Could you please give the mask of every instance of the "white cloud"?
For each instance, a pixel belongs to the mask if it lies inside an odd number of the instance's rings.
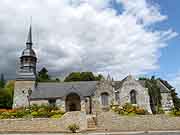
[[[180,73],[178,73],[173,77],[174,78],[170,80],[170,84],[175,88],[177,93],[178,93],[179,98],[180,96]]]
[[[116,9],[110,8],[109,9],[111,0],[40,0],[12,0],[0,0],[0,41],[1,39],[0,61],[3,61],[3,65],[0,68],[3,71],[7,71],[13,73],[15,70],[13,65],[18,58],[17,55],[23,49],[25,45],[24,43],[26,38],[29,18],[31,16],[33,17],[34,47],[36,48],[39,60],[38,67],[46,66],[50,71],[59,74],[67,73],[73,71],[83,71],[88,70],[96,72],[113,74],[117,79],[129,73],[135,74],[135,75],[144,73],[159,68],[158,59],[160,55],[160,49],[166,46],[166,41],[178,35],[171,30],[164,31],[152,30],[144,26],[150,25],[167,19],[167,16],[161,15],[157,6],[151,5],[144,0],[123,0],[119,0],[120,4],[123,4],[124,10],[122,14],[117,14]],[[142,19],[144,23],[137,23]],[[133,5],[132,1],[137,4],[138,5]],[[7,56],[7,52],[11,53],[6,57],[2,56]]]
[[[141,22],[145,25],[149,25],[154,23],[163,21],[167,19],[167,16],[160,14],[159,10],[159,6],[151,3],[149,3],[145,0],[135,0],[137,1],[131,0],[116,0],[119,1],[121,3],[123,3],[125,10],[124,14],[129,15],[133,15],[137,20]]]

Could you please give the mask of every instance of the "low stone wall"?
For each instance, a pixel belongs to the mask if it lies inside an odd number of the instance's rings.
[[[75,123],[79,125],[80,127],[80,131],[85,130],[87,127],[86,114],[83,112],[68,112],[59,119],[44,119],[39,118],[31,119],[14,119],[0,120],[0,131],[1,133],[8,132],[68,132],[69,130],[67,128],[69,125]]]
[[[97,126],[99,130],[118,131],[145,131],[162,130],[180,130],[180,117],[172,117],[164,115],[150,115],[132,116],[121,116],[112,112],[104,112],[100,114],[99,114],[97,118]]]
[[[97,128],[95,128],[99,131],[105,130],[110,131],[144,131],[163,130],[180,130],[180,117],[171,117],[163,115],[159,115],[133,116],[121,116],[112,112],[104,112],[97,115]],[[83,112],[68,112],[63,117],[59,119],[37,119],[39,118],[33,119],[14,119],[0,120],[0,133],[15,132],[66,132],[70,131],[66,128],[71,124],[75,123],[80,126],[80,131],[84,131],[87,130],[87,118],[91,117],[90,115],[89,117]]]

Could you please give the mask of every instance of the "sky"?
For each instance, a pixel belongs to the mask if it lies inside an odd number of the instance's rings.
[[[170,82],[170,84],[174,86],[180,94],[180,63],[179,59],[180,55],[179,51],[180,49],[180,15],[179,0],[25,0],[0,0],[0,59],[1,63],[0,68],[0,72],[5,74],[6,78],[15,78],[19,61],[18,61],[22,51],[24,49],[31,18],[32,16],[33,40],[33,48],[35,49],[38,59],[37,65],[39,69],[46,67],[52,76],[63,76],[74,71],[91,71],[97,73],[101,73],[105,75],[109,74],[117,80],[121,79],[130,74],[137,76],[153,76],[160,77]]]

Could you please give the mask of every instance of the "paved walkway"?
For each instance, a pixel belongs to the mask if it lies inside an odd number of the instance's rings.
[[[70,134],[64,133],[66,134],[62,133],[38,133],[24,134],[25,135],[180,135],[180,131],[165,131],[167,132],[161,131],[151,131],[147,132],[141,131],[137,131],[139,132],[110,132],[104,133],[106,132],[98,133],[78,133],[72,134],[68,133]],[[3,135],[23,135],[21,134],[17,134],[19,133],[14,134],[10,133],[12,134],[0,134]]]

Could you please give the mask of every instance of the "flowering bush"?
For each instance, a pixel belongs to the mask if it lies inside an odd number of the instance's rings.
[[[135,114],[140,115],[144,115],[149,113],[146,111],[147,110],[141,108],[137,106],[135,106],[129,103],[124,104],[126,105],[120,106],[112,106],[112,110],[117,113],[123,115],[137,115]]]
[[[60,119],[60,115],[61,116],[66,112],[64,112],[56,107],[54,107],[46,105],[40,105],[42,106],[35,105],[33,105],[27,108],[19,108],[15,110],[11,110],[1,109],[0,112],[0,119],[6,119],[11,118],[9,119],[18,118],[27,118],[25,117],[32,118],[30,117],[35,118],[49,118],[53,116],[55,117],[59,117]],[[58,116],[55,116],[56,115]]]

